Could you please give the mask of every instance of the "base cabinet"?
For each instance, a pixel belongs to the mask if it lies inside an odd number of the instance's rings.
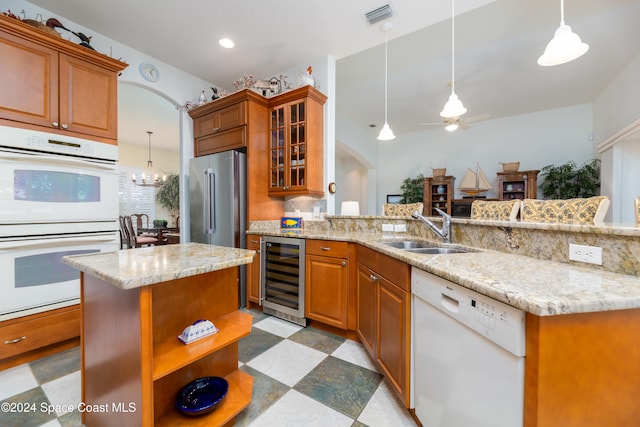
[[[306,263],[305,268],[306,274],[305,317],[342,329],[348,329],[349,274],[348,243],[344,242],[317,240],[306,240]]]
[[[47,349],[57,350],[55,345],[75,338],[71,345],[77,345],[77,339],[80,335],[80,304],[75,305],[0,322],[0,370],[41,357],[49,353]]]
[[[357,246],[357,333],[364,346],[377,363],[404,404],[408,408],[410,404],[410,322],[411,318],[410,305],[410,270],[409,265],[397,260],[362,246]]]
[[[636,426],[640,417],[640,407],[637,400],[640,393],[640,348],[638,337],[640,333],[640,309],[621,310],[551,316],[526,315],[526,335],[524,427],[573,427]]]
[[[236,415],[250,404],[254,378],[238,369],[238,341],[249,334],[252,326],[252,316],[237,310],[238,293],[237,284],[239,269],[235,267],[128,290],[123,290],[90,275],[82,273],[82,302],[83,306],[82,341],[82,401],[89,405],[104,405],[111,409],[114,404],[124,404],[125,408],[135,407],[134,411],[83,412],[83,424],[93,426],[221,426],[233,424]],[[175,395],[185,384],[204,376],[223,376],[229,383],[228,394],[216,410],[201,417],[185,416],[175,408]],[[211,320],[220,332],[186,345],[176,338],[184,328],[199,319]]]

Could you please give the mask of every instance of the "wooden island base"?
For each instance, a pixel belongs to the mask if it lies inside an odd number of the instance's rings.
[[[238,266],[132,289],[124,290],[86,273],[82,273],[82,401],[98,410],[83,412],[83,423],[92,426],[215,426],[232,425],[236,415],[250,404],[254,378],[238,369],[238,340],[250,333],[252,322],[251,315],[237,311],[238,291]],[[190,417],[182,414],[175,407],[175,398],[180,388],[193,380],[205,376],[224,376],[229,383],[229,391],[222,404],[210,414],[198,417]],[[200,319],[212,320],[220,332],[186,345],[176,338],[184,328]]]

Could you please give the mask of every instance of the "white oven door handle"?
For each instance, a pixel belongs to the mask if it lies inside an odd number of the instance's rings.
[[[81,166],[86,168],[90,168],[110,170],[116,170],[117,168],[115,164],[109,163],[102,163],[89,160],[77,159],[72,157],[62,156],[54,156],[42,154],[40,155],[31,155],[4,151],[0,151],[0,159],[12,161],[23,162],[27,161],[33,163],[35,162],[42,163],[77,166]]]
[[[98,243],[111,242],[117,239],[114,232],[109,234],[105,234],[86,236],[81,236],[45,239],[24,240],[0,241],[0,250],[5,250],[29,248],[42,247],[55,247],[75,245],[78,243]]]

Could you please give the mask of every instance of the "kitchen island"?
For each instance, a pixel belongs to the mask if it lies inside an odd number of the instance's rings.
[[[238,286],[239,266],[252,262],[255,251],[194,243],[183,244],[125,250],[114,252],[64,257],[63,262],[81,271],[81,297],[82,401],[87,410],[83,411],[83,423],[93,426],[131,425],[144,426],[204,425],[209,426],[232,424],[235,416],[250,404],[253,384],[252,376],[238,370],[238,340],[250,333],[252,321],[251,315],[238,311]],[[176,393],[191,380],[205,376],[222,376],[229,382],[229,391],[221,405],[211,413],[200,417],[189,417],[181,414],[175,407]],[[199,319],[211,320],[220,332],[185,345],[177,337],[184,329]]]

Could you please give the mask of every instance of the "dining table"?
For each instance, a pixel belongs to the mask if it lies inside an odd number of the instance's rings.
[[[179,243],[179,238],[177,242],[173,238],[168,241],[167,234],[179,234],[179,228],[169,227],[137,227],[137,233],[140,234],[151,235],[158,239],[157,245],[162,245],[166,244]]]

